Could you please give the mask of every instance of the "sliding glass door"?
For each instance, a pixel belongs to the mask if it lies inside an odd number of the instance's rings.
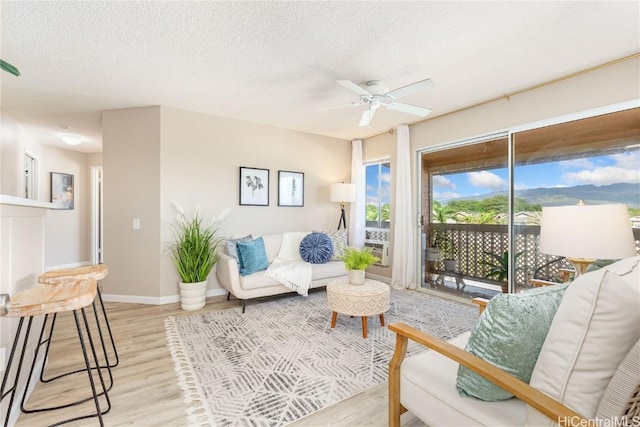
[[[517,292],[531,287],[531,279],[558,281],[566,280],[571,265],[565,259],[538,253],[541,208],[545,206],[577,204],[579,199],[589,204],[626,203],[632,218],[640,216],[640,110],[635,108],[603,115],[519,132],[494,135],[420,153],[422,228],[422,287],[467,298],[478,296],[490,297],[500,292]]]

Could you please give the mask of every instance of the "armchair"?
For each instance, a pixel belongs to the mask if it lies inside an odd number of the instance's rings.
[[[389,426],[399,427],[401,414],[408,411],[431,427],[440,426],[478,425],[491,426],[544,426],[565,425],[569,426],[621,425],[636,425],[640,420],[640,298],[640,257],[631,257],[596,272],[585,274],[568,286],[545,338],[529,384],[505,372],[496,366],[464,350],[471,331],[449,341],[442,341],[403,323],[391,323],[388,328],[396,334],[396,348],[389,365]],[[491,402],[461,396],[455,387],[459,364],[466,367],[515,396],[511,399]],[[407,348],[411,341],[432,349],[406,359]]]

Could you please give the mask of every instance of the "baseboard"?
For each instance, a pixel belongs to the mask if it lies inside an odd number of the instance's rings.
[[[140,296],[132,295],[125,295],[109,294],[103,293],[101,298],[105,301],[112,302],[133,303],[137,304],[156,305],[162,305],[180,302],[180,295],[174,295],[159,297]],[[207,289],[207,297],[227,295],[227,290],[222,288]]]
[[[88,265],[92,265],[92,261],[84,261],[80,262],[72,263],[60,265],[50,266],[45,267],[45,272],[51,271],[54,270],[72,268],[80,267]]]
[[[366,272],[368,273],[365,273],[366,278],[368,278],[379,281],[389,284],[391,283],[391,278],[384,276],[373,274]]]

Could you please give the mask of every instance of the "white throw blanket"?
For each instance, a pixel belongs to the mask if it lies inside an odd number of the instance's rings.
[[[309,233],[301,232],[292,232],[288,233],[284,233],[281,247],[279,252],[273,262],[266,271],[265,275],[276,280],[288,288],[304,296],[308,296],[308,291],[311,284],[312,271],[311,264],[301,259],[299,252],[300,241]]]

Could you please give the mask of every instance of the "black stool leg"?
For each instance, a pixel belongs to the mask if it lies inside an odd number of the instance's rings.
[[[25,413],[33,413],[66,408],[84,403],[93,399],[93,395],[74,402],[55,406],[31,409],[26,407],[26,393],[21,400],[21,411]],[[109,377],[109,386],[105,388],[103,383],[103,391],[97,395],[101,396],[110,390],[113,385],[113,378],[111,370],[108,364],[105,366],[100,366],[99,361],[96,354],[96,365],[89,369],[97,369],[102,379],[101,369],[107,369]],[[106,346],[102,335],[97,312],[97,308],[94,300],[93,304],[94,314],[96,318],[96,326],[99,333],[104,355],[106,362],[107,356]],[[50,382],[59,378],[85,371],[87,367],[58,375],[43,382]],[[40,345],[36,347],[34,358],[29,375],[28,382],[31,379],[34,369]],[[48,315],[45,315],[44,321],[38,343],[43,344],[42,337],[45,331]],[[44,364],[47,359],[43,359],[43,364],[42,371],[44,371]],[[48,353],[49,345],[47,345],[47,355]],[[90,333],[88,331],[89,337],[92,340]],[[86,327],[90,328],[87,322]],[[51,331],[49,336],[53,335]],[[93,340],[91,344],[93,348]],[[53,329],[53,322],[51,327]]]
[[[19,360],[14,380],[13,386],[5,392],[6,383],[7,383],[12,364],[23,323],[24,318],[20,318],[19,324],[14,341],[6,369],[2,384],[0,387],[0,401],[4,400],[4,397],[10,394],[7,413],[5,419],[4,426],[7,427],[8,425],[19,379],[24,358],[33,318],[34,317],[29,317],[29,319]]]
[[[111,346],[113,350],[115,358],[115,362],[112,363],[107,360],[107,362],[111,368],[118,366],[119,362],[119,358],[115,343],[108,318],[99,287],[98,286],[97,293],[98,297],[107,329],[109,333],[109,337],[111,342]]]

